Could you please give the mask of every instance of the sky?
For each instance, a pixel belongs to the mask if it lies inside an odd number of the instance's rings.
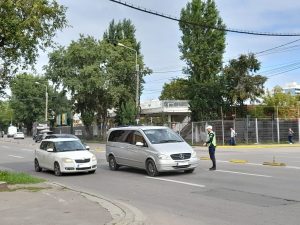
[[[178,46],[182,34],[176,22],[134,10],[106,0],[56,0],[67,7],[67,18],[71,26],[56,34],[55,41],[62,46],[68,46],[72,40],[78,40],[80,34],[90,35],[100,40],[113,19],[117,21],[124,19],[130,19],[136,28],[136,39],[141,42],[141,51],[146,66],[152,69],[154,73],[145,77],[144,91],[141,96],[141,101],[159,98],[164,83],[169,82],[174,78],[185,77],[181,71],[185,64],[180,58],[180,53]],[[223,61],[225,63],[241,54],[254,53],[278,46],[295,40],[294,43],[264,54],[256,55],[261,64],[260,74],[268,77],[265,87],[270,90],[277,85],[284,86],[292,82],[300,83],[300,37],[269,37],[227,33],[226,38],[226,49]],[[228,28],[262,32],[283,33],[300,33],[300,1],[292,0],[279,1],[269,0],[215,0],[221,17]],[[181,9],[187,5],[188,0],[125,0],[129,3],[179,18]],[[53,51],[49,48],[48,52],[41,52],[36,67],[38,73],[43,73],[42,66],[47,64],[48,60],[47,53]]]

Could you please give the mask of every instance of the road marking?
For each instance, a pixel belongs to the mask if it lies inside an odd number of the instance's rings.
[[[292,166],[287,166],[284,168],[296,169],[300,169],[300,167]]]
[[[252,176],[265,177],[270,178],[273,176],[265,175],[258,174],[246,173],[233,171],[221,170],[215,170],[218,172],[229,173],[236,174],[245,175]]]
[[[9,147],[7,146],[0,146],[6,149],[9,149]]]
[[[13,155],[8,155],[10,157],[19,158],[23,158],[25,157]]]
[[[22,151],[28,151],[32,152],[34,150],[31,149],[21,148]]]
[[[193,183],[184,182],[170,179],[158,178],[154,177],[150,177],[146,176],[146,178],[151,179],[153,179],[163,181],[171,182],[175,183],[188,185],[191,186],[199,187],[204,188],[205,186],[206,185],[202,185]]]

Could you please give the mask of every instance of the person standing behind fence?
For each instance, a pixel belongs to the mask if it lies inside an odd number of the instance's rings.
[[[293,144],[293,140],[292,140],[294,133],[292,129],[290,128],[289,127],[288,134],[288,140],[289,144]]]
[[[230,128],[230,145],[235,145],[236,143],[235,139],[236,135],[236,133],[234,129],[232,128]]]
[[[206,141],[203,145],[206,146],[208,146],[209,150],[210,159],[211,159],[213,165],[212,166],[209,170],[216,170],[216,161],[215,157],[216,141],[216,136],[214,132],[212,130],[212,126],[208,125],[206,128],[208,132],[207,140]]]

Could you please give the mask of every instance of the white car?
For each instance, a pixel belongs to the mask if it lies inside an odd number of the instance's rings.
[[[22,132],[18,132],[14,134],[14,139],[24,139],[25,137],[24,133]]]
[[[53,139],[46,139],[42,141],[40,145],[35,151],[34,163],[35,171],[39,173],[43,169],[53,170],[55,175],[58,176],[62,175],[62,173],[66,173],[85,172],[94,173],[97,168],[97,161],[96,156],[87,150],[80,140],[72,138],[55,138]]]

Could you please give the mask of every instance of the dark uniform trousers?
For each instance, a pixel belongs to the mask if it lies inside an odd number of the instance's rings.
[[[209,147],[209,152],[210,158],[213,164],[214,169],[216,166],[215,151],[215,146],[211,145]]]

